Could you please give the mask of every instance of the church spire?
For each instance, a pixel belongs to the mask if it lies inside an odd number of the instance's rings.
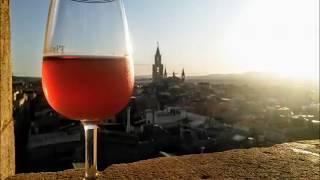
[[[157,45],[156,56],[161,56],[159,48],[159,42],[157,40]]]
[[[185,74],[184,69],[183,67],[181,77],[182,81],[186,80],[185,79]]]
[[[153,65],[153,72],[152,70],[153,77],[153,81],[156,82],[162,79],[163,79],[163,64],[161,62],[161,56],[159,48],[159,44],[157,41],[157,48],[155,56],[155,61]]]
[[[164,74],[164,78],[167,78],[167,72],[165,67]]]

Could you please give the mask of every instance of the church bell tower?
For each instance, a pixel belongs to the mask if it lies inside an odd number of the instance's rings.
[[[153,82],[157,82],[163,79],[163,64],[161,62],[161,56],[159,48],[159,43],[157,43],[157,48],[155,56],[155,61],[153,65],[152,72],[152,76]]]
[[[183,67],[181,77],[182,82],[186,81],[185,80],[185,72]]]

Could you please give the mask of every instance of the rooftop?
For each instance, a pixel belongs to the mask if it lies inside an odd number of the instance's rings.
[[[266,178],[270,179],[274,178],[281,179],[318,179],[320,175],[320,140],[310,140],[280,144],[271,147],[263,148],[239,149],[221,152],[173,157],[165,157],[141,161],[128,164],[119,164],[113,165],[101,172],[98,179],[201,179],[224,178],[238,179],[247,178],[251,178],[255,179]],[[83,169],[76,169],[59,172],[20,174],[8,178],[7,180],[21,180],[32,179],[36,180],[45,179],[51,180],[56,179],[81,179],[83,173]]]

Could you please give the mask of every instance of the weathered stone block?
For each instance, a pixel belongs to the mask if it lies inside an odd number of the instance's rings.
[[[12,74],[10,56],[10,31],[9,4],[9,0],[0,0],[0,180],[4,179],[9,176],[14,174],[15,170],[14,151],[14,137],[12,113]]]

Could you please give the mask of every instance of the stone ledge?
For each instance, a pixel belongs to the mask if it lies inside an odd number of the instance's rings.
[[[246,178],[259,179],[319,179],[320,175],[320,140],[311,140],[280,144],[266,148],[262,148],[240,149],[214,153],[206,154],[189,155],[177,157],[171,157],[151,159],[128,164],[121,164],[113,165],[101,172],[98,179],[227,179],[242,179]],[[40,173],[20,174],[7,178],[7,180],[28,180],[26,179],[38,180],[49,179],[47,180],[64,179],[73,179],[78,180],[82,179],[83,170],[67,170],[60,172]]]

